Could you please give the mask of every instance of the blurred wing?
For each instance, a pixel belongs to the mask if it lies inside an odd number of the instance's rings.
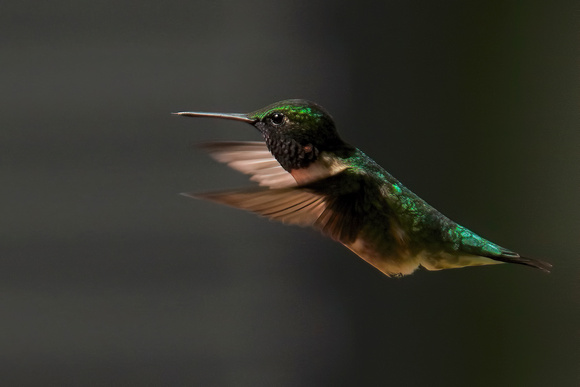
[[[304,226],[312,226],[324,211],[326,207],[324,197],[313,193],[298,189],[270,189],[258,188],[256,189],[244,189],[220,192],[199,194],[183,194],[186,196],[204,199],[246,210],[254,212],[262,216],[288,224]]]
[[[256,213],[274,220],[289,224],[304,226],[312,226],[333,239],[346,244],[353,241],[360,230],[362,224],[352,211],[345,210],[345,203],[341,203],[335,199],[304,189],[296,188],[270,189],[264,188],[254,188],[201,194],[187,193],[183,195],[195,198],[205,199]]]
[[[251,180],[257,182],[262,186],[266,186],[272,188],[284,188],[298,185],[291,174],[284,170],[278,162],[272,155],[264,142],[213,142],[201,145],[213,158],[220,162],[225,163],[231,167],[245,174],[252,175]]]

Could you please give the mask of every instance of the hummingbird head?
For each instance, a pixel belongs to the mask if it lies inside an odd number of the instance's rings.
[[[313,102],[295,99],[281,101],[273,104],[249,114],[250,118],[255,120],[253,125],[261,132],[270,151],[286,170],[298,169],[307,167],[318,158],[322,152],[335,152],[346,146],[337,133],[333,119],[325,109]]]
[[[299,99],[292,99],[277,102],[253,112],[245,114],[206,113],[188,112],[176,113],[180,115],[199,117],[212,117],[239,120],[250,123],[260,131],[269,150],[286,171],[297,169],[306,168],[318,159],[322,152],[333,153],[349,151],[351,147],[342,140],[336,130],[332,117],[325,109],[313,102]]]

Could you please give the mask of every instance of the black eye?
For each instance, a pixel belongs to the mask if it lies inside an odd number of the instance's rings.
[[[270,119],[272,123],[273,124],[277,126],[284,124],[285,118],[284,114],[280,113],[275,113],[271,115]]]

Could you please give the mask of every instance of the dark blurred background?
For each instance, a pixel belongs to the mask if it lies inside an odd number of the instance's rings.
[[[0,174],[2,181],[0,235],[0,378],[3,385],[70,385],[329,386],[580,386],[580,177],[578,4],[574,2],[460,1],[301,1],[297,2],[241,1],[59,1],[6,1],[0,7]],[[343,247],[308,229],[283,226],[240,211],[178,196],[179,192],[215,190],[248,185],[247,178],[212,160],[191,144],[215,139],[258,140],[258,133],[248,125],[229,121],[194,120],[169,115],[180,110],[247,112],[287,97],[314,99],[332,113],[343,137],[366,152],[419,195],[453,219],[505,247],[554,263],[552,275],[513,265],[418,273],[400,280],[388,279]]]

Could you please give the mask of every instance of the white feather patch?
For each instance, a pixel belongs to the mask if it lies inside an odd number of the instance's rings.
[[[316,181],[324,179],[337,174],[345,170],[348,166],[339,159],[335,157],[331,157],[323,151],[319,156],[317,160],[305,168],[298,169],[294,169],[290,171],[291,174],[299,185],[304,185]]]

